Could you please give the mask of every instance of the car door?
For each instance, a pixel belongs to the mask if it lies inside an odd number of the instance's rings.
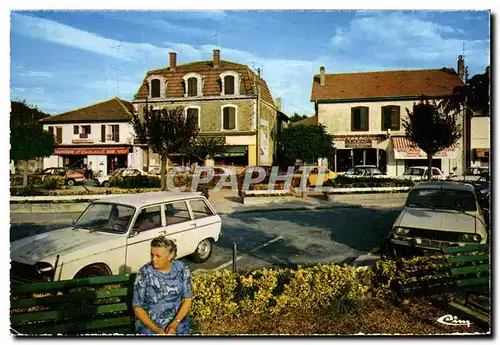
[[[432,178],[435,179],[442,179],[443,176],[440,170],[436,168],[432,168]]]
[[[186,201],[180,201],[170,202],[163,204],[163,217],[165,221],[160,233],[175,241],[177,246],[177,258],[183,257],[192,253],[191,249],[193,245],[198,245],[190,242],[194,242],[192,237],[196,226],[196,224],[191,217]]]
[[[195,199],[190,199],[188,202],[190,208],[191,214],[196,226],[196,231],[191,231],[191,236],[192,240],[190,243],[190,250],[194,253],[198,244],[203,240],[207,238],[212,238],[217,241],[219,237],[221,229],[221,220],[220,218],[204,198],[197,198]]]
[[[160,204],[141,208],[137,213],[136,217],[133,221],[127,242],[126,260],[125,263],[124,273],[135,272],[146,263],[150,261],[150,244],[152,239],[160,235],[163,228],[163,221],[161,217],[162,209]]]

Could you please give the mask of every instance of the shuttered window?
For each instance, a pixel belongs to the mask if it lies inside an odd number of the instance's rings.
[[[101,125],[101,142],[105,142],[106,140],[106,125]]]
[[[355,108],[351,108],[351,130],[354,131],[368,131],[369,129],[369,118],[368,107],[353,107]]]
[[[191,120],[195,122],[197,127],[199,127],[199,112],[198,108],[188,108],[187,111],[187,121],[191,121]]]
[[[79,134],[79,126],[78,125],[74,125],[74,134]]]
[[[400,130],[400,107],[398,106],[385,106],[383,107],[382,108],[382,130],[388,130],[386,129],[396,130]]]
[[[113,125],[113,141],[118,142],[120,141],[119,136],[119,125]]]
[[[158,79],[153,79],[151,82],[151,96],[152,98],[156,98],[161,97],[160,92],[160,80]]]
[[[197,96],[198,82],[197,78],[193,77],[192,77],[188,79],[188,93],[187,91],[188,96]]]
[[[61,142],[62,144],[62,127],[56,127],[56,143],[60,144]]]
[[[225,76],[224,79],[224,94],[226,95],[230,95],[235,94],[235,80],[234,76]]]
[[[226,130],[231,130],[236,129],[236,111],[235,107],[231,107],[229,106],[223,108],[223,129]]]

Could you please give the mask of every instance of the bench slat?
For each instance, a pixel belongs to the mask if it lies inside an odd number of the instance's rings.
[[[478,245],[459,246],[455,247],[445,247],[441,248],[442,252],[445,254],[453,254],[465,252],[478,251],[485,251],[489,249],[489,244],[480,244]]]
[[[112,329],[118,326],[124,326],[128,325],[131,330],[131,316],[124,316],[126,317],[108,318],[97,320],[80,323],[62,324],[39,327],[32,327],[20,328],[22,334],[59,334],[57,333],[66,334],[71,333],[88,334],[98,331],[104,333],[106,332],[106,328]]]
[[[453,268],[451,269],[451,273],[454,277],[454,275],[468,274],[472,274],[484,272],[489,272],[490,268],[489,264],[482,264],[484,265],[479,265],[463,267]]]
[[[456,284],[458,287],[466,287],[482,285],[488,286],[489,282],[489,277],[488,276],[477,278],[475,278],[458,280],[457,279]]]
[[[127,311],[128,307],[126,303],[116,303],[116,304],[89,306],[76,309],[61,309],[52,311],[32,312],[11,315],[11,323],[13,327],[27,322],[40,321],[46,321],[60,319],[70,318],[74,316],[89,315],[96,315],[117,312]]]
[[[457,256],[451,257],[447,259],[448,263],[449,263],[470,262],[488,260],[489,258],[489,254],[482,254],[478,255],[467,255]]]
[[[77,279],[60,281],[52,282],[44,282],[20,285],[12,285],[12,294],[27,293],[33,293],[48,292],[67,288],[78,287],[86,287],[94,285],[98,285],[120,283],[130,281],[131,277],[130,273],[125,275],[115,276],[110,276],[92,277]]]
[[[11,300],[11,309],[19,308],[23,308],[35,306],[48,306],[59,303],[68,302],[99,299],[126,296],[132,293],[130,288],[118,288],[120,289],[104,290],[92,291],[76,292],[68,294],[62,295],[44,297],[36,298],[30,298],[15,300]]]

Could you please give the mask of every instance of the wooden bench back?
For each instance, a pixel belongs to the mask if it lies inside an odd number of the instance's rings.
[[[490,275],[490,261],[489,244],[480,244],[478,245],[471,245],[459,247],[446,247],[442,248],[443,254],[451,254],[452,256],[447,257],[446,261],[449,267],[449,271],[455,282],[456,288],[489,287]]]
[[[127,274],[118,276],[95,277],[53,282],[45,282],[21,285],[13,285],[11,289],[11,329],[15,332],[22,334],[62,334],[66,335],[89,334],[134,334],[134,319],[132,309],[130,304],[132,299],[134,275]]]

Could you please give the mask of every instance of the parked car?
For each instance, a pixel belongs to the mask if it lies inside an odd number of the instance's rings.
[[[450,176],[449,179],[455,181],[481,181],[486,180],[483,182],[487,182],[489,179],[489,169],[484,167],[471,167],[466,169],[465,173],[462,175],[458,175]]]
[[[11,273],[13,281],[19,282],[29,280],[62,280],[93,276],[117,275],[127,273],[133,273],[150,260],[150,242],[154,237],[165,235],[177,243],[177,258],[188,256],[193,262],[203,262],[209,259],[214,249],[214,244],[219,238],[221,231],[221,219],[209,201],[199,193],[157,192],[131,194],[104,198],[92,202],[74,223],[69,227],[21,239],[11,243]]]
[[[311,170],[310,171],[308,179],[311,186],[315,186],[317,185],[319,173],[322,171],[324,175],[323,176],[323,182],[321,183],[325,183],[328,181],[337,177],[337,173],[336,173],[325,167],[319,166],[309,166],[307,167]],[[299,166],[295,171],[295,175],[301,176],[303,170],[303,166]]]
[[[350,169],[346,172],[340,173],[338,173],[347,177],[368,177],[381,178],[388,177],[386,173],[382,172],[377,166],[373,165],[359,165]]]
[[[98,186],[109,187],[111,177],[118,176],[135,176],[146,175],[148,174],[138,169],[128,168],[121,168],[114,171],[109,175],[99,176],[94,179],[96,182]]]
[[[439,251],[441,247],[450,246],[462,246],[470,244],[479,244],[486,243],[489,238],[484,214],[480,204],[480,197],[477,193],[477,189],[472,184],[447,181],[427,181],[414,186],[410,191],[403,209],[394,223],[386,244],[389,254],[396,257],[422,253]]]
[[[53,167],[44,169],[40,174],[42,182],[49,176],[60,176],[65,178],[65,184],[69,186],[73,186],[77,182],[85,182],[85,177],[83,174],[67,168],[61,167]]]
[[[424,166],[414,166],[406,169],[404,173],[395,178],[402,179],[409,179],[419,181],[428,179],[428,167]],[[432,179],[445,180],[446,178],[445,174],[438,168],[432,166]]]

